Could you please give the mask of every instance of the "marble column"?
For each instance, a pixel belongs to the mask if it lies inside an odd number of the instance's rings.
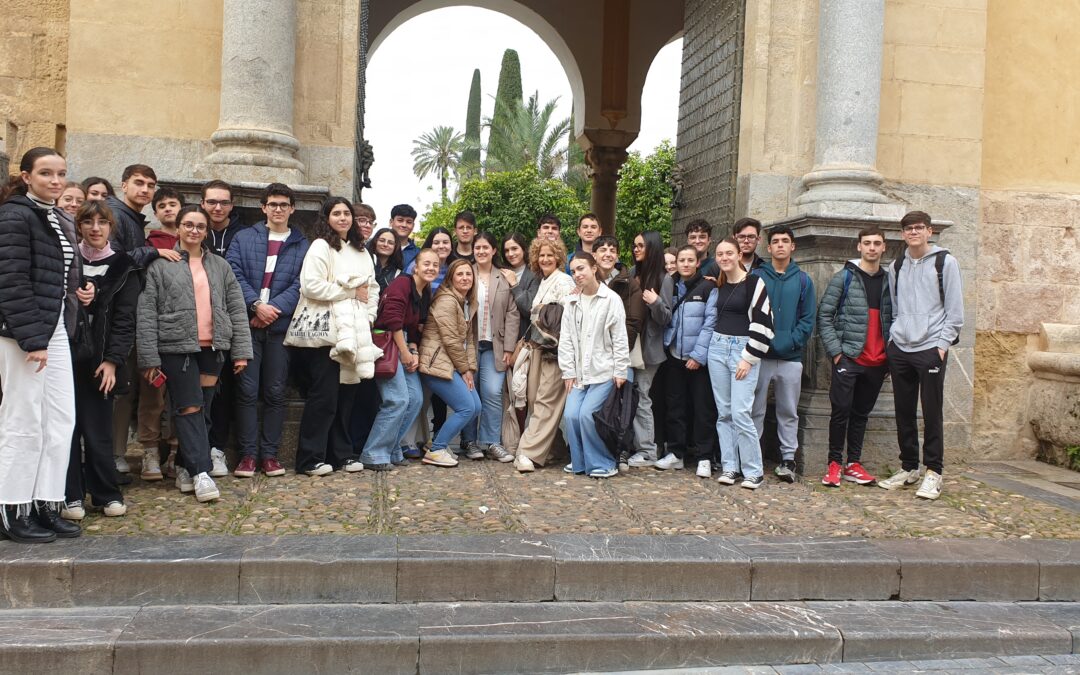
[[[819,0],[816,145],[814,168],[802,178],[807,191],[797,201],[802,212],[868,214],[873,210],[870,205],[888,202],[880,189],[882,178],[875,168],[879,119],[885,0]]]
[[[224,0],[219,128],[210,136],[214,149],[198,172],[204,178],[214,177],[234,182],[269,182],[302,183],[304,166],[295,156],[300,144],[293,134],[294,69],[297,22],[296,0]]]
[[[585,153],[586,159],[592,172],[591,211],[598,216],[604,235],[614,235],[615,227],[616,199],[617,185],[619,171],[628,157],[627,148],[637,136],[637,132],[596,129],[585,129],[584,134],[586,148]]]

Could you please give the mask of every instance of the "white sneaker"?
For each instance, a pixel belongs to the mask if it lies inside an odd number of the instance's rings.
[[[711,478],[712,474],[711,460],[700,460],[697,464],[696,475],[702,478]]]
[[[616,476],[619,472],[617,466],[610,469],[595,469],[589,472],[589,476],[593,478],[604,479]]]
[[[159,450],[156,448],[147,448],[144,453],[141,472],[141,478],[145,481],[157,481],[163,479],[160,463]]]
[[[661,470],[667,470],[671,469],[678,470],[684,468],[684,461],[672,453],[669,453],[655,463],[655,468]]]
[[[210,455],[212,467],[209,472],[209,476],[214,477],[224,477],[229,475],[229,471],[224,452],[217,448],[211,448]]]
[[[656,460],[645,452],[639,451],[631,456],[628,461],[628,466],[640,468],[643,467],[650,467],[655,466]]]
[[[535,466],[529,458],[523,455],[518,455],[514,460],[514,466],[517,471],[523,473],[531,472],[535,471]]]
[[[349,473],[353,473],[363,471],[364,465],[358,460],[353,459],[346,462],[343,466],[344,471]]]
[[[942,476],[934,471],[927,469],[922,482],[916,493],[916,497],[929,500],[935,500],[940,496],[942,485]]]
[[[204,502],[216,500],[220,497],[220,493],[212,478],[205,472],[203,472],[194,477],[194,489],[196,497],[199,502]]]
[[[194,483],[187,469],[182,467],[177,467],[177,473],[175,483],[180,492],[185,494],[193,492],[195,489]]]
[[[919,469],[909,471],[903,470],[898,471],[888,478],[877,482],[878,487],[888,490],[894,490],[914,484],[919,481]]]
[[[60,514],[61,518],[68,520],[77,521],[81,520],[85,518],[86,512],[82,500],[76,500],[71,502],[66,503]]]
[[[449,450],[445,448],[440,450],[426,452],[421,461],[422,463],[440,467],[453,467],[457,466],[459,462]],[[479,456],[483,457],[482,450]]]
[[[120,473],[126,474],[130,473],[130,466],[124,456],[120,456],[115,458],[115,462],[116,470]]]
[[[108,517],[118,517],[126,515],[127,507],[123,502],[117,501],[110,501],[104,508],[104,515]]]

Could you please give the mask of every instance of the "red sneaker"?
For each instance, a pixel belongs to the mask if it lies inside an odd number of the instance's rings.
[[[243,457],[232,474],[236,477],[249,478],[254,476],[256,471],[256,462],[254,457]]]
[[[860,463],[854,462],[847,465],[843,470],[843,478],[848,481],[858,483],[856,484],[864,485],[876,482],[876,478],[865,470]]]
[[[267,458],[262,461],[262,470],[266,476],[271,477],[281,476],[285,474],[285,469],[279,461],[275,458]]]
[[[839,487],[841,480],[841,465],[837,462],[830,462],[828,468],[826,475],[823,477],[821,482],[825,485],[832,487]]]

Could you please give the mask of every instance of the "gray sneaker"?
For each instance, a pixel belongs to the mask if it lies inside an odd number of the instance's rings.
[[[194,490],[196,498],[200,502],[205,502],[219,499],[220,493],[212,478],[206,472],[202,472],[194,477]]]
[[[877,482],[877,486],[890,491],[913,485],[919,481],[919,469],[909,471],[901,469],[888,478]]]
[[[485,456],[484,451],[477,442],[469,442],[464,449],[464,453],[467,458],[471,460],[482,460]]]
[[[182,467],[177,467],[175,485],[180,492],[185,494],[193,492],[195,488],[194,483],[187,469]]]
[[[775,469],[775,475],[781,480],[788,483],[794,483],[796,479],[796,466],[794,461],[790,460],[783,460]]]
[[[645,452],[639,451],[632,455],[627,462],[629,467],[635,467],[639,468],[644,467],[653,467],[656,463],[656,459]]]
[[[488,448],[486,452],[488,458],[495,460],[501,463],[508,463],[513,461],[514,457],[499,444],[493,443]]]

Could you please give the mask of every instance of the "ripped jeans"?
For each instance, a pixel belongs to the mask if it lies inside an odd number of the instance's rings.
[[[173,424],[179,443],[178,460],[192,477],[210,470],[211,466],[208,432],[210,425],[210,412],[215,390],[215,386],[201,387],[200,375],[219,376],[223,365],[224,353],[207,347],[195,354],[160,354],[162,371],[167,379],[166,383],[172,408]],[[180,412],[189,408],[201,408],[198,412],[186,414]]]

